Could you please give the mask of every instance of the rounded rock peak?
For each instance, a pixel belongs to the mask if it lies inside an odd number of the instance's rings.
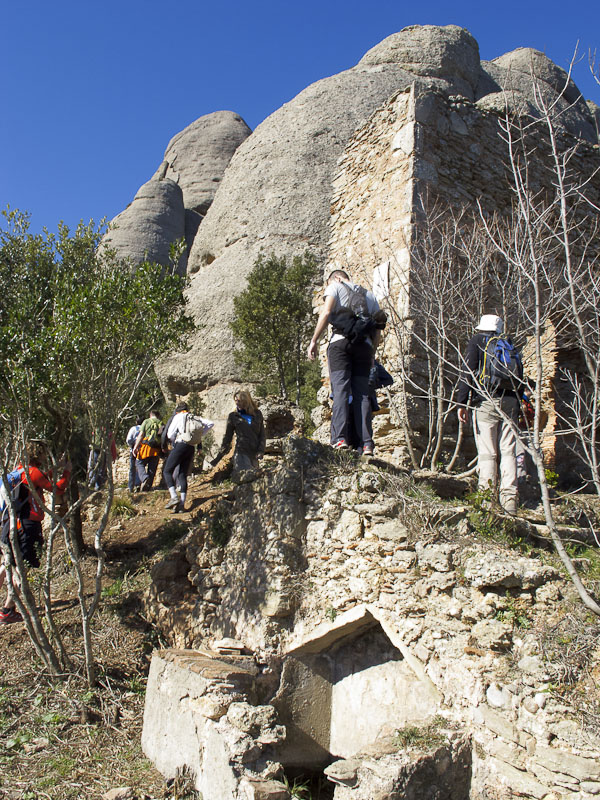
[[[367,52],[358,64],[370,66],[393,63],[416,75],[449,79],[456,77],[463,79],[474,89],[477,84],[480,68],[479,44],[467,30],[455,25],[439,26],[427,25],[421,26],[415,25],[404,28],[400,31],[391,35]]]
[[[526,75],[528,79],[535,78],[547,84],[558,94],[562,94],[567,102],[573,103],[579,100],[581,93],[573,81],[569,79],[568,73],[562,68],[557,65],[543,53],[535,49],[527,47],[520,47],[494,59],[490,62],[510,73]]]

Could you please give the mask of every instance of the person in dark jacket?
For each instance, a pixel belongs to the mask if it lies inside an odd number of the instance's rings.
[[[257,469],[259,465],[258,460],[264,455],[266,442],[263,416],[249,392],[244,390],[238,390],[234,395],[236,410],[229,414],[225,434],[216,457],[210,463],[214,468],[230,449],[234,433],[237,437],[233,456],[233,470],[237,473]]]
[[[489,338],[503,333],[504,325],[500,317],[488,314],[482,316],[475,334],[468,342],[464,356],[464,367],[457,391],[458,416],[460,423],[467,424],[469,420],[469,410],[473,409],[473,427],[478,456],[478,486],[483,490],[490,488],[495,492],[497,483],[498,459],[500,463],[499,501],[504,510],[513,514],[517,511],[518,493],[516,451],[517,427],[520,405],[518,390],[484,390],[477,378],[482,374],[483,360]],[[524,378],[521,369],[520,382]]]

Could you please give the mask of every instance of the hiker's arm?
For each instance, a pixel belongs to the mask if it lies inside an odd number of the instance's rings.
[[[137,457],[141,443],[143,438],[143,433],[141,429],[140,431],[133,446],[132,451],[134,456]]]
[[[478,373],[479,359],[479,348],[476,340],[471,340],[468,345],[465,354],[463,369],[457,390],[457,402],[458,408],[457,412],[460,423],[467,424],[469,420],[469,410],[468,405],[470,396],[472,392],[474,377]]]
[[[264,420],[261,415],[260,428],[260,432],[258,450],[257,454],[259,458],[262,458],[265,452],[266,446],[266,435],[264,423]]]
[[[335,304],[335,296],[326,296],[323,308],[320,313],[315,329],[314,333],[308,348],[307,353],[309,360],[314,360],[316,356],[318,342],[327,326],[331,312]]]
[[[216,466],[223,457],[229,450],[232,442],[234,431],[233,423],[230,415],[227,422],[226,431],[219,450],[215,458],[210,462],[213,467]]]
[[[374,361],[376,351],[381,341],[382,332],[380,328],[375,328],[372,335],[373,351],[373,359]]]

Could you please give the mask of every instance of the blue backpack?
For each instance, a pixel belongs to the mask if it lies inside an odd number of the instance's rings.
[[[501,335],[492,335],[486,341],[481,371],[478,377],[479,382],[492,394],[504,391],[513,391],[518,392],[522,384],[523,372],[521,357],[519,352],[508,337]]]

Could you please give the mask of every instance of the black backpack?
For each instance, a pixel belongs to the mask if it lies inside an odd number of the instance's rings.
[[[30,514],[30,492],[27,484],[24,478],[24,471],[17,469],[6,475],[7,485],[3,485],[2,499],[0,501],[0,537],[3,543],[8,544],[9,540],[11,509],[11,503],[14,510],[17,521],[18,520],[28,519]],[[7,499],[6,494],[7,488],[10,495],[10,505]]]
[[[361,286],[354,286],[344,283],[343,285],[347,293],[346,305],[342,305],[339,309],[331,313],[329,320],[335,333],[341,334],[352,344],[364,342],[375,329],[384,329],[387,322],[387,314],[380,309],[373,314],[368,311],[367,290]]]

